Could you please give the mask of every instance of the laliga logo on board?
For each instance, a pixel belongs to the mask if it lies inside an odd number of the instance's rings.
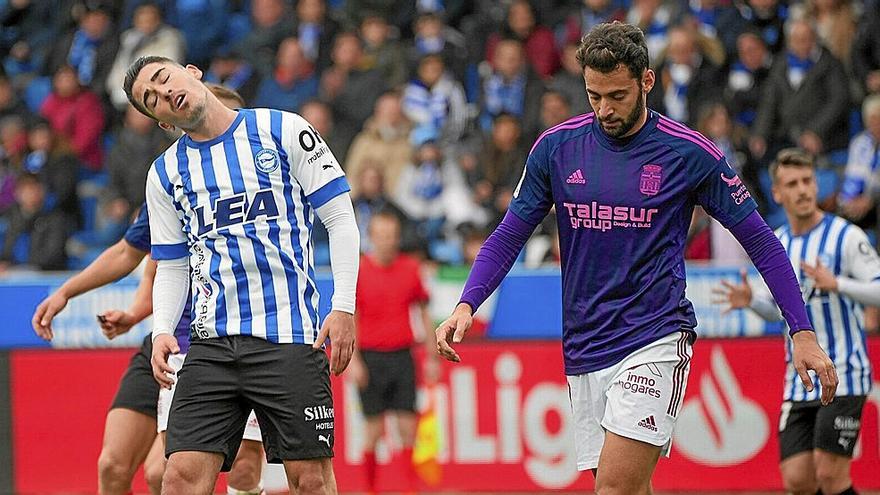
[[[697,462],[712,466],[724,466],[741,463],[750,459],[764,447],[769,435],[768,420],[764,411],[756,402],[742,394],[740,387],[720,346],[714,346],[711,353],[711,371],[702,375],[699,382],[700,388],[699,396],[686,401],[679,416],[675,436],[676,446],[688,457]]]

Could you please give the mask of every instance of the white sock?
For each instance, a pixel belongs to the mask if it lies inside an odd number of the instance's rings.
[[[262,480],[262,478],[257,486],[249,490],[241,490],[228,485],[227,488],[227,495],[260,495],[264,493]]]

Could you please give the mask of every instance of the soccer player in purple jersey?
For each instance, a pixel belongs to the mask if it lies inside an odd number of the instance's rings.
[[[651,494],[651,476],[660,454],[668,454],[676,417],[685,391],[696,324],[693,307],[685,297],[684,243],[694,206],[698,204],[728,228],[741,243],[764,278],[790,326],[794,345],[794,363],[807,390],[814,388],[807,370],[815,370],[820,379],[823,405],[832,401],[838,381],[833,364],[818,345],[801,299],[797,281],[783,247],[757,212],[751,195],[711,141],[681,124],[647,109],[646,96],[655,83],[643,32],[634,26],[617,22],[598,25],[582,39],[578,52],[593,113],[578,116],[545,131],[535,142],[506,216],[480,250],[454,314],[436,329],[438,350],[447,360],[461,361],[451,344],[461,342],[472,322],[472,314],[500,283],[535,227],[555,205],[561,247],[563,294],[563,345],[565,369],[570,389],[579,470],[594,470],[598,494]]]

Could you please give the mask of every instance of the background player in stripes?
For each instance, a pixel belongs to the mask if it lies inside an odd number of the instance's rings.
[[[345,176],[328,147],[314,129],[298,115],[266,109],[232,111],[222,105],[201,83],[201,70],[159,57],[144,57],[132,64],[125,80],[125,91],[134,106],[166,128],[176,126],[186,133],[154,162],[149,174],[146,194],[151,216],[152,254],[158,263],[154,292],[154,374],[162,386],[170,387],[168,356],[180,349],[171,334],[192,283],[194,318],[190,351],[179,374],[168,427],[166,454],[170,457],[163,482],[163,493],[210,493],[219,470],[228,470],[239,444],[248,409],[254,409],[261,424],[268,461],[283,462],[293,493],[335,493],[332,465],[333,411],[328,372],[341,373],[349,363],[354,345],[353,310],[357,275],[359,238]],[[328,229],[334,282],[333,309],[322,323],[319,318],[310,229],[316,212]],[[321,347],[329,334],[332,343],[330,363]]]
[[[107,416],[101,453],[98,460],[99,494],[129,493],[135,471],[143,462],[145,477],[152,494],[159,495],[165,464],[163,435],[157,436],[157,404],[159,387],[153,376],[150,364],[152,341],[149,335],[144,338],[141,348],[133,355]],[[149,222],[145,204],[121,241],[104,252],[85,269],[67,281],[55,292],[39,304],[32,319],[32,325],[36,333],[47,340],[52,340],[52,321],[65,307],[69,299],[108,284],[133,272],[140,264],[150,249]],[[262,451],[260,430],[252,413],[241,446],[227,479],[227,489],[229,494],[244,494],[261,491]],[[154,261],[148,260],[132,305],[126,311],[109,310],[99,316],[99,324],[109,340],[127,332],[152,312],[152,284],[156,266]],[[244,101],[238,93],[220,85],[207,83],[207,87],[229,108],[244,107]],[[189,315],[187,311],[178,325],[178,334],[188,339]]]
[[[784,246],[799,278],[809,317],[815,329],[820,345],[827,350],[841,377],[836,400],[828,407],[821,407],[817,390],[807,390],[799,380],[791,361],[791,340],[787,342],[787,369],[780,423],[781,471],[786,490],[795,494],[854,494],[850,473],[850,465],[861,422],[861,413],[872,383],[870,362],[866,353],[862,305],[880,306],[880,259],[860,228],[837,216],[821,211],[817,204],[817,188],[813,159],[802,150],[788,149],[780,151],[770,169],[774,200],[785,208],[789,224],[777,229],[776,234]],[[716,302],[729,304],[727,309],[750,308],[766,319],[777,322],[783,319],[779,309],[765,290],[752,291],[744,270],[739,284],[725,283],[714,291],[721,297]]]
[[[481,248],[455,311],[436,331],[438,349],[448,360],[461,360],[450,344],[461,341],[472,322],[472,313],[501,282],[535,227],[554,205],[561,247],[563,298],[563,353],[571,396],[579,470],[594,469],[598,494],[650,494],[650,479],[660,453],[668,453],[677,413],[685,391],[696,321],[691,303],[685,298],[684,243],[694,206],[700,204],[734,234],[764,276],[792,327],[795,364],[809,390],[814,389],[806,369],[816,369],[821,379],[823,403],[831,400],[838,382],[831,362],[819,347],[800,298],[797,281],[781,244],[757,212],[751,195],[711,141],[683,125],[647,109],[645,100],[655,81],[644,36],[637,27],[616,22],[598,25],[582,39],[578,52],[590,104],[596,113],[577,116],[542,133],[529,153],[522,178],[504,220]]]

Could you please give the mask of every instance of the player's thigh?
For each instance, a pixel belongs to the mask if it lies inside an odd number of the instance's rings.
[[[827,406],[818,408],[816,414],[814,435],[814,447],[819,450],[851,460],[861,427],[861,418],[866,398],[865,396],[841,396],[836,398]]]
[[[145,459],[156,436],[156,421],[154,417],[135,411],[123,408],[116,408],[109,411],[106,418],[101,456],[101,463],[133,470]]]
[[[601,424],[606,430],[627,438],[660,447],[663,455],[669,455],[677,415],[685,393],[690,367],[691,350],[688,335],[683,332],[670,335],[629,356],[619,364],[613,377],[607,385],[605,409]]]
[[[233,347],[228,337],[193,341],[183,366],[179,372],[169,415],[166,442],[166,456],[179,452],[202,452],[219,454],[223,457],[222,469],[227,472],[231,467],[240,445],[249,409],[240,396],[240,378]]]
[[[131,357],[126,371],[120,381],[118,388],[110,409],[126,409],[139,412],[155,419],[157,414],[156,405],[159,392],[159,387],[153,376],[150,361],[152,346],[150,339],[146,337],[140,349]]]
[[[238,342],[241,372],[241,388],[248,404],[255,411],[262,431],[267,460],[273,463],[291,460],[301,460],[331,457],[334,440],[334,415],[329,373],[329,362],[325,351],[299,344],[274,344],[258,338],[240,337]]]
[[[661,453],[662,447],[629,438],[607,431],[599,461],[596,477],[596,490],[599,495],[641,495],[650,493],[650,480],[657,462]]]

